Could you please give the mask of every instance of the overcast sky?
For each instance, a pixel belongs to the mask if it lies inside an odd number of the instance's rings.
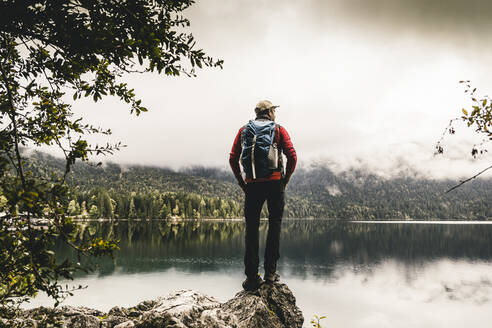
[[[492,93],[492,69],[490,64],[492,24],[488,14],[492,11],[492,2],[485,0],[290,0],[204,0],[197,3],[185,13],[191,20],[191,31],[208,54],[225,60],[224,69],[204,69],[194,78],[173,78],[152,74],[128,77],[128,83],[133,86],[150,111],[138,117],[129,115],[126,105],[110,98],[95,105],[89,101],[76,103],[75,107],[88,121],[114,130],[110,141],[121,141],[129,146],[109,159],[114,162],[178,167],[197,164],[227,167],[228,154],[234,137],[240,127],[253,117],[255,104],[260,100],[267,99],[280,106],[276,120],[287,129],[293,140],[301,165],[307,167],[314,162],[329,162],[331,167],[342,169],[350,165],[362,166],[383,174],[414,168],[425,174],[441,177],[472,173],[489,165],[491,157],[472,162],[468,153],[476,139],[467,129],[458,129],[458,135],[447,138],[448,151],[444,157],[434,158],[433,153],[435,144],[450,119],[460,115],[461,108],[470,103],[459,80],[470,79],[482,94]]]

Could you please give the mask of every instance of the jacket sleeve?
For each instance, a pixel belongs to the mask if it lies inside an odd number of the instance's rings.
[[[281,147],[287,159],[285,178],[288,180],[293,173],[295,169],[297,161],[297,155],[289,135],[286,130],[281,125],[279,130],[281,138]]]
[[[243,179],[241,175],[241,171],[239,163],[239,159],[242,151],[241,140],[241,136],[243,129],[242,127],[238,132],[234,140],[232,148],[230,153],[229,160],[230,165],[234,175],[237,180],[240,181]]]

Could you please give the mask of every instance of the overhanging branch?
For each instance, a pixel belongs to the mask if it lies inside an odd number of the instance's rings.
[[[488,167],[481,171],[475,175],[467,179],[462,181],[458,184],[446,191],[446,193],[448,193],[459,187],[464,184],[476,178],[488,170],[492,168],[492,165]]]

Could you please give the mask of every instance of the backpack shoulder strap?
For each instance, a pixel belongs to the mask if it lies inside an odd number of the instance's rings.
[[[280,144],[280,126],[279,124],[275,124],[275,132],[274,141],[277,145],[279,148]]]

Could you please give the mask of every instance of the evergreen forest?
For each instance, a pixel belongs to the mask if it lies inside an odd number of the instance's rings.
[[[431,180],[416,175],[384,178],[358,170],[347,170],[337,174],[325,166],[318,165],[307,169],[298,169],[293,176],[286,192],[285,217],[356,220],[377,220],[384,219],[407,220],[486,220],[492,217],[492,210],[488,204],[491,198],[492,180],[477,179],[445,195],[445,191],[455,184],[456,180]],[[112,163],[102,166],[77,163],[68,178],[70,196],[66,205],[68,215],[79,218],[146,219],[185,218],[241,218],[243,214],[243,195],[230,172],[213,168],[195,167],[178,170],[148,166],[122,166]],[[46,175],[64,170],[64,160],[37,151],[29,157],[29,168],[37,174]],[[263,210],[263,217],[267,216],[266,205]]]

